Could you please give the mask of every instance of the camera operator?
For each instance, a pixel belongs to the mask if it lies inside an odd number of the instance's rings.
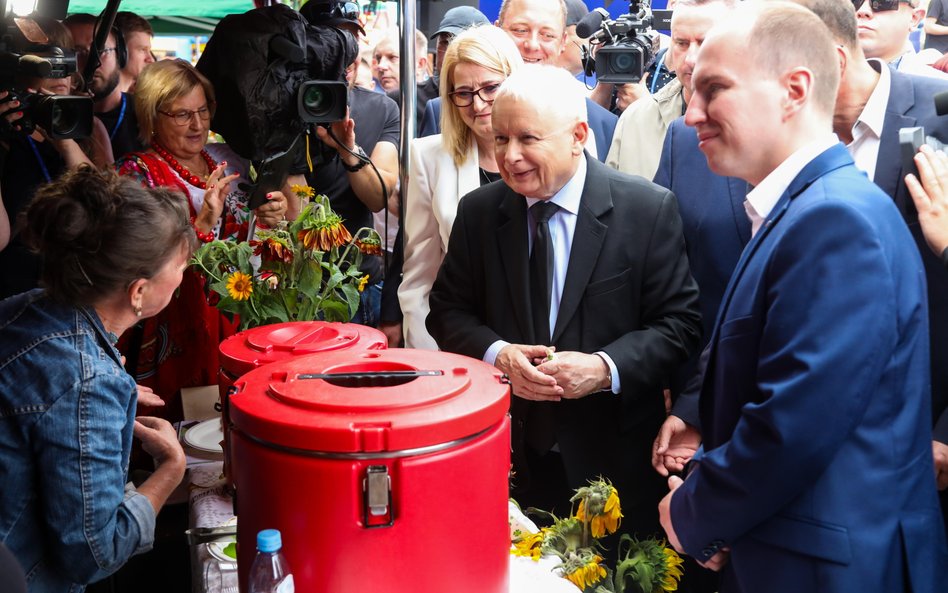
[[[116,27],[107,36],[106,46],[99,49],[98,59],[100,63],[91,80],[86,82],[93,98],[93,108],[96,118],[105,124],[111,143],[113,155],[117,159],[129,153],[142,150],[146,148],[139,138],[139,128],[134,106],[134,97],[122,91],[121,83],[121,71],[128,59],[128,52],[123,38]],[[83,71],[91,50],[97,19],[92,15],[83,13],[69,15],[63,22],[72,34],[78,57],[79,72]]]
[[[12,227],[9,245],[0,253],[0,269],[5,270],[0,276],[0,299],[37,287],[41,259],[29,251],[20,240],[16,227],[17,216],[29,204],[37,187],[55,179],[67,169],[73,169],[84,163],[102,165],[112,161],[107,136],[103,127],[93,127],[93,137],[82,142],[87,146],[88,153],[73,139],[50,139],[40,127],[27,134],[18,122],[24,117],[21,101],[11,96],[9,91],[0,91],[0,127],[4,132],[0,137],[0,189],[8,224]],[[18,81],[16,87],[50,95],[70,95],[70,78],[36,78]],[[35,21],[45,32],[51,45],[62,48],[72,48],[72,39],[65,27],[53,19],[35,17]]]
[[[398,172],[399,110],[395,102],[385,95],[353,86],[355,70],[359,60],[357,56],[346,72],[349,89],[349,113],[347,119],[331,124],[332,136],[324,127],[316,126],[316,135],[326,146],[336,151],[339,157],[319,166],[306,177],[310,185],[329,196],[332,207],[343,219],[346,227],[353,235],[360,227],[373,227],[372,213],[383,209],[396,186]],[[345,3],[334,0],[311,0],[301,7],[300,12],[313,26],[329,25],[349,32],[356,36],[364,32],[355,15],[339,10]],[[360,307],[352,321],[371,326],[378,326],[382,283],[381,257],[368,255],[362,262],[362,272],[370,276],[369,283],[362,293]],[[359,155],[369,158],[373,164],[367,164]],[[384,181],[384,189],[379,182]]]

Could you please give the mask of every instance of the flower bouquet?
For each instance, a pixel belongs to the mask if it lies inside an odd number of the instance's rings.
[[[535,561],[551,556],[559,559],[558,572],[585,593],[660,593],[677,590],[678,581],[682,575],[682,559],[662,541],[651,538],[640,541],[628,535],[622,535],[619,541],[618,562],[614,572],[604,564],[600,539],[618,530],[622,516],[618,491],[607,481],[600,479],[576,490],[576,494],[570,499],[576,509],[569,518],[559,518],[541,511],[553,520],[553,525],[534,531],[531,522],[511,520],[512,554],[531,558]]]
[[[369,279],[359,271],[363,254],[381,255],[381,240],[374,229],[362,228],[353,237],[343,225],[342,220],[331,208],[328,197],[319,194],[305,206],[297,219],[289,223],[285,221],[273,229],[257,229],[255,240],[246,242],[215,240],[200,247],[194,254],[190,264],[205,276],[214,303],[219,310],[240,315],[240,330],[266,324],[303,320],[349,321],[358,309],[361,293]],[[293,190],[302,198],[313,197],[313,189],[303,186],[294,186]]]

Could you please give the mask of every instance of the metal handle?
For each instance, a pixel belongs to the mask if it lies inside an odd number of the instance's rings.
[[[385,387],[401,385],[419,377],[442,376],[444,371],[426,370],[415,370],[411,371],[380,371],[337,373],[302,374],[297,376],[298,379],[306,380],[313,379],[320,379],[337,386],[354,388],[373,387]]]
[[[367,466],[366,477],[363,481],[363,526],[367,529],[386,527],[391,527],[394,523],[394,512],[392,504],[391,478],[388,473],[388,468],[382,465]],[[387,522],[371,523],[373,516],[377,522],[381,516],[383,522],[387,516]]]

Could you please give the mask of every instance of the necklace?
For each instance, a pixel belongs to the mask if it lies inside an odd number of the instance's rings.
[[[193,186],[203,190],[207,189],[206,183],[200,180],[200,178],[178,162],[176,158],[156,141],[152,141],[151,148],[183,179]],[[217,165],[207,151],[202,149],[200,153],[206,164],[209,172],[213,172]]]

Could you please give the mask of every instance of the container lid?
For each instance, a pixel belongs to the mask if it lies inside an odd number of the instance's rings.
[[[261,552],[270,553],[278,551],[282,548],[282,540],[280,531],[275,529],[266,529],[258,532],[257,537],[257,549]]]
[[[495,425],[508,412],[509,386],[498,369],[481,361],[450,353],[404,349],[392,349],[370,352],[332,352],[281,361],[247,373],[236,382],[236,392],[229,398],[229,417],[233,428],[256,440],[275,445],[308,451],[334,453],[375,453],[401,451],[445,444],[474,435]]]
[[[388,340],[381,331],[367,326],[351,323],[341,323],[317,321],[298,321],[263,326],[252,328],[231,336],[220,344],[220,364],[227,372],[236,377],[265,364],[313,353],[349,349],[355,349],[360,351],[386,349]]]

